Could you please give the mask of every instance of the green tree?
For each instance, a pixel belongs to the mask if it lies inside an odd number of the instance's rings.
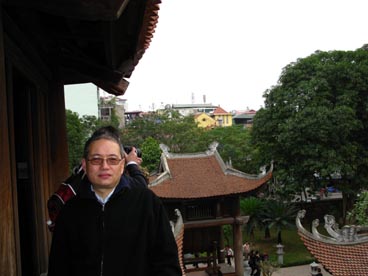
[[[239,125],[235,125],[230,127],[220,127],[209,130],[205,132],[202,139],[209,145],[211,142],[216,141],[219,143],[218,150],[222,158],[226,161],[231,161],[233,167],[241,171],[249,173],[259,173],[259,163],[258,150],[251,143],[251,130]],[[268,159],[268,164],[270,161]]]
[[[99,102],[100,108],[105,107],[112,107],[111,110],[111,112],[109,120],[97,120],[97,124],[98,126],[111,125],[115,127],[115,128],[119,128],[119,123],[120,125],[119,119],[116,112],[116,97],[111,97],[113,98],[106,98],[108,99],[100,98],[100,104]]]
[[[74,112],[70,110],[66,110],[66,117],[67,137],[68,147],[69,167],[70,171],[74,167],[80,164],[81,158],[83,155],[83,150],[84,144],[88,136],[88,133],[82,122],[79,117],[78,113]]]
[[[254,143],[259,149],[259,155],[265,160],[274,160],[275,169],[274,175],[282,185],[294,187],[294,191],[316,184],[314,176],[317,172],[322,182],[334,182],[344,194],[344,214],[349,199],[368,183],[368,78],[368,51],[362,48],[355,51],[338,51],[324,52],[318,51],[308,57],[290,64],[284,68],[278,83],[264,94],[265,100],[265,107],[258,111],[254,119],[252,138]],[[338,175],[337,179],[333,179],[333,175]]]
[[[266,208],[265,202],[264,200],[254,197],[250,197],[248,198],[241,199],[240,203],[240,207],[242,215],[250,216],[249,217],[249,219],[246,225],[246,231],[249,236],[254,240],[254,230],[257,228],[263,229],[263,223],[264,217],[262,217],[262,215],[265,211],[265,206]]]
[[[149,172],[153,171],[157,169],[157,164],[159,163],[161,154],[161,150],[159,146],[159,143],[155,139],[151,137],[147,137],[142,144],[141,148],[143,161],[142,163],[142,167],[146,168],[148,172]]]
[[[178,113],[173,111],[165,111],[161,113],[151,113],[141,118],[137,118],[122,131],[122,136],[123,140],[133,145],[140,147],[146,138],[151,137],[155,139],[160,144],[164,144],[168,146],[172,152],[194,152],[206,149],[201,138],[203,131],[202,129],[198,128],[192,116],[182,116]]]
[[[81,159],[83,155],[83,151],[84,145],[89,136],[98,128],[107,125],[113,125],[117,128],[118,122],[114,121],[103,121],[99,119],[98,120],[95,116],[85,115],[80,118],[79,114],[70,110],[66,110],[66,122],[67,134],[69,161],[69,167],[70,171],[76,166],[80,164]]]
[[[178,112],[170,110],[146,114],[144,117],[136,119],[122,130],[122,139],[125,144],[134,145],[141,148],[143,143],[148,137],[152,137],[160,144],[164,144],[169,147],[171,152],[184,153],[203,151],[207,150],[209,145],[216,140],[219,143],[218,150],[222,158],[226,161],[231,161],[233,167],[239,170],[250,173],[259,173],[260,162],[259,160],[258,151],[251,142],[251,130],[241,127],[243,126],[222,127],[206,130],[198,127],[194,120],[194,116],[181,116]],[[269,159],[266,163],[270,163]]]
[[[282,244],[282,230],[289,227],[294,227],[295,223],[294,224],[296,214],[298,209],[294,204],[273,200],[268,200],[265,207],[262,211],[261,217],[263,217],[263,222],[266,228],[266,229],[277,228],[278,242],[280,244]]]
[[[368,191],[363,191],[358,197],[353,209],[352,210],[349,214],[349,220],[350,220],[352,224],[364,225],[368,225]]]

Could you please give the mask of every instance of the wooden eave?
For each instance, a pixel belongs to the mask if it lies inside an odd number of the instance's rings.
[[[18,27],[29,40],[33,48],[38,49],[39,54],[50,67],[56,68],[64,84],[73,84],[90,82],[94,83],[108,92],[115,95],[124,95],[129,83],[127,80],[131,75],[139,61],[149,46],[158,21],[159,0],[58,0],[54,1],[40,0],[31,1],[21,0],[3,0],[2,4],[5,12],[15,23]]]
[[[32,9],[38,10],[47,13],[59,16],[63,16],[67,14],[70,17],[87,20],[103,20],[107,21],[114,20],[118,19],[123,12],[129,0],[106,0],[102,1],[98,0],[55,0],[51,1],[47,0],[35,0],[31,1],[27,0],[3,0],[2,2],[7,5],[10,5],[23,8]]]

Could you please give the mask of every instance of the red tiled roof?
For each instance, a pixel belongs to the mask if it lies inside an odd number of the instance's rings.
[[[230,114],[229,113],[219,106],[219,107],[216,108],[213,112],[214,115],[226,114]]]
[[[182,276],[185,276],[185,269],[183,259],[183,249],[184,231],[184,224],[180,231],[175,237],[176,243],[178,248],[179,262],[182,272]]]
[[[346,241],[338,235],[335,237],[330,237],[320,234],[316,228],[318,225],[318,220],[315,220],[312,226],[312,230],[313,234],[305,229],[299,219],[304,217],[305,211],[303,210],[298,213],[298,216],[296,222],[298,229],[298,233],[307,248],[311,253],[323,266],[330,273],[335,276],[364,276],[368,275],[368,238],[364,235],[357,235],[354,237],[350,237],[351,241]],[[341,233],[337,227],[339,226],[333,226],[337,233]],[[329,226],[325,224],[325,228],[327,229]]]
[[[315,240],[308,236],[304,235],[299,231],[301,238],[308,249],[324,267],[327,270],[334,276],[368,276],[368,243],[355,244],[349,245],[344,245],[330,244]]]
[[[241,194],[253,191],[261,186],[271,178],[272,174],[272,169],[266,174],[257,176],[244,173],[231,168],[225,165],[217,151],[211,153],[186,155],[174,154],[162,155],[161,163],[167,166],[162,173],[151,182],[150,187],[160,198],[171,198],[182,199],[214,197],[218,196],[234,194]]]
[[[146,11],[145,11],[142,29],[140,35],[138,46],[138,48],[142,48],[146,49],[149,48],[150,43],[152,40],[154,31],[155,31],[158,21],[159,16],[158,13],[159,9],[159,5],[161,2],[161,0],[155,0],[151,1],[147,1]]]
[[[134,60],[134,68],[142,57],[146,49],[148,49],[153,37],[153,33],[154,33],[157,25],[159,16],[158,12],[160,8],[159,5],[161,2],[161,0],[155,0],[151,1],[147,1],[147,5],[145,11],[142,27],[140,32],[137,46],[136,53]],[[132,72],[135,69],[133,68]]]

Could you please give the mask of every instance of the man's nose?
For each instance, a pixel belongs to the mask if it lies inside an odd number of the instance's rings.
[[[103,159],[101,165],[99,165],[103,168],[109,168],[110,166],[108,163],[108,159]]]

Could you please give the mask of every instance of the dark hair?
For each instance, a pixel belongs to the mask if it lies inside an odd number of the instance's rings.
[[[109,140],[115,142],[119,145],[121,157],[125,156],[124,155],[124,150],[120,140],[119,132],[115,127],[111,126],[105,126],[96,130],[86,142],[84,148],[83,156],[84,158],[88,158],[89,150],[91,143],[98,140],[103,139]]]

